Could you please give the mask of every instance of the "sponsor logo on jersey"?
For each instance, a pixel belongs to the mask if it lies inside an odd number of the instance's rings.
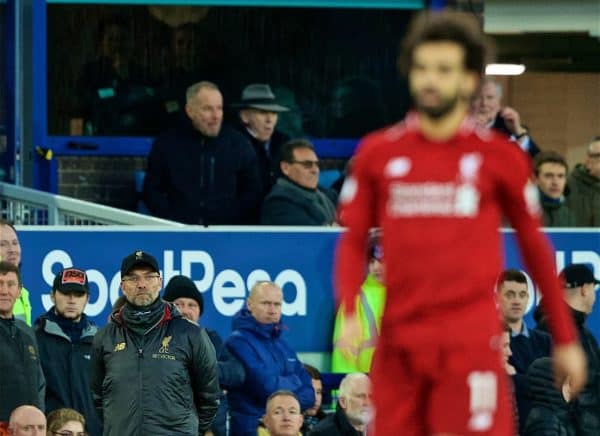
[[[402,182],[393,182],[389,184],[388,213],[391,217],[425,216],[472,217],[479,213],[480,193],[476,187],[476,183],[483,158],[477,153],[468,153],[461,157],[459,164],[459,173],[456,181],[448,182],[432,182],[434,181],[408,183]],[[395,161],[390,161],[385,171],[388,175],[393,171],[388,168]]]

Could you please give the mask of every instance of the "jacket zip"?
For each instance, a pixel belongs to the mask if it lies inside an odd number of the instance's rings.
[[[142,402],[143,402],[143,397],[142,393],[143,381],[142,371],[143,365],[142,366],[143,354],[143,348],[138,348],[138,363],[139,385],[138,391],[139,395],[139,401],[140,409],[139,407],[140,412],[139,417],[139,427],[140,431],[143,427],[143,420],[144,410]]]
[[[215,173],[214,175],[215,169],[215,157],[213,156],[211,156],[210,161],[210,172],[209,187],[211,187],[211,189],[214,185],[214,179]]]

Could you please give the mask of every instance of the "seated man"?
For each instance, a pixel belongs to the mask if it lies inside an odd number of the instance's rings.
[[[263,202],[261,217],[261,224],[270,225],[293,225],[324,226],[333,225],[336,220],[336,212],[334,203],[325,192],[318,187],[319,171],[319,162],[313,146],[308,140],[298,139],[285,143],[281,150],[281,159],[280,166],[283,176],[279,178]]]
[[[266,404],[266,412],[263,418],[263,422],[266,429],[266,432],[260,427],[257,433],[260,436],[264,435],[277,436],[299,436],[303,421],[303,416],[300,410],[300,404],[293,392],[284,390],[279,390],[270,395]]]
[[[46,426],[47,422],[44,413],[36,407],[29,405],[24,405],[18,407],[12,411],[9,419],[8,430],[8,434],[11,436],[46,436]]]
[[[600,135],[591,140],[587,147],[587,157],[583,164],[577,164],[569,176],[568,185],[571,191],[567,201],[568,205],[575,215],[577,227],[600,227]]]
[[[144,201],[152,214],[159,217],[190,224],[208,225],[249,223],[260,206],[262,189],[258,173],[256,155],[244,137],[238,132],[222,127],[223,115],[223,97],[217,86],[210,82],[198,82],[187,89],[185,110],[188,120],[158,137],[153,144],[148,159],[148,165],[143,190]]]
[[[291,138],[276,129],[279,113],[289,111],[288,108],[277,103],[276,98],[269,85],[265,84],[250,84],[242,90],[241,102],[235,105],[240,110],[239,115],[241,123],[241,132],[252,145],[257,155],[260,175],[264,196],[268,193],[281,173],[279,166],[280,158],[280,147]]]
[[[502,96],[502,85],[493,79],[488,77],[483,83],[474,104],[475,114],[480,124],[485,127],[494,129],[509,136],[518,143],[520,147],[533,158],[541,150],[529,135],[528,130],[521,123],[520,115],[515,109],[508,107],[503,108],[501,104]]]
[[[329,416],[325,419],[315,426],[309,436],[358,436],[366,434],[367,428],[373,417],[373,411],[371,389],[371,383],[369,377],[362,373],[352,373],[343,378],[339,388],[339,400],[335,414]]]
[[[355,343],[351,345],[357,349],[355,355],[345,355],[340,351],[339,336],[344,317],[344,309],[341,305],[336,316],[333,337],[332,372],[337,373],[363,372],[369,373],[374,352],[381,326],[381,320],[385,304],[386,291],[383,282],[384,277],[383,254],[380,242],[380,232],[376,230],[371,232],[368,247],[368,273],[365,281],[362,285],[360,295],[357,299],[356,308],[361,326],[361,335],[355,338]]]
[[[576,219],[575,214],[571,211],[566,202],[567,193],[566,190],[566,185],[568,166],[566,160],[559,154],[553,151],[542,151],[535,156],[534,161],[534,180],[539,190],[541,203],[543,214],[544,227],[576,227]]]
[[[283,293],[280,287],[273,282],[259,281],[252,288],[245,307],[235,315],[232,322],[233,333],[226,341],[226,347],[244,364],[246,376],[244,384],[240,387],[232,387],[228,392],[231,422],[230,423],[231,434],[238,436],[255,436],[260,418],[264,415],[266,401],[273,392],[283,389],[293,392],[297,397],[303,411],[311,407],[315,404],[315,395],[310,378],[295,353],[281,336],[284,327],[281,321]]]

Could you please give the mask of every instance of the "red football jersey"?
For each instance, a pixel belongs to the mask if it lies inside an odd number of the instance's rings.
[[[361,143],[340,196],[339,220],[348,230],[341,236],[336,259],[336,285],[339,298],[349,312],[353,312],[356,294],[364,278],[365,246],[370,227],[381,227],[383,231],[383,249],[386,277],[387,299],[382,328],[399,344],[456,343],[488,338],[498,331],[499,323],[493,295],[495,280],[503,265],[500,226],[505,216],[515,229],[525,265],[544,295],[543,301],[555,342],[561,344],[574,341],[575,334],[556,276],[551,248],[547,239],[540,231],[539,206],[537,189],[530,181],[531,168],[527,155],[514,144],[490,130],[477,129],[472,118],[466,118],[453,138],[440,142],[429,141],[420,133],[417,114],[409,114],[403,122],[370,134]]]

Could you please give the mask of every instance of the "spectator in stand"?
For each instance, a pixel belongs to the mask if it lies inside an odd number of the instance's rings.
[[[43,412],[36,407],[29,405],[22,405],[13,410],[10,416],[8,430],[8,434],[11,436],[46,436],[46,418]]]
[[[325,191],[318,187],[319,173],[319,162],[313,146],[308,140],[300,139],[293,139],[282,146],[280,167],[283,174],[277,181],[263,202],[261,217],[261,224],[270,225],[288,225],[327,226],[335,224],[336,218],[335,201]]]
[[[529,392],[525,375],[530,364],[537,358],[551,356],[551,339],[549,335],[536,329],[529,329],[524,319],[530,295],[526,275],[517,269],[507,269],[499,275],[496,287],[496,299],[502,320],[510,329],[509,355],[507,362],[514,372],[507,367],[508,372],[512,377],[514,384],[520,434],[522,434],[531,405],[528,397]]]
[[[18,237],[13,224],[6,220],[0,219],[0,261],[7,261],[20,268],[22,251]],[[15,302],[13,309],[13,314],[16,318],[24,321],[27,325],[31,326],[31,306],[29,298],[29,293],[27,289],[22,287],[20,295]]]
[[[136,251],[123,259],[121,266],[121,288],[127,300],[119,312],[113,313],[111,322],[98,331],[94,339],[91,360],[91,385],[95,404],[103,419],[104,436],[185,434],[190,435],[203,435],[209,428],[218,408],[220,392],[218,384],[216,358],[214,348],[204,330],[185,319],[173,305],[158,298],[162,283],[158,263],[154,257],[144,251]]]
[[[210,428],[215,436],[226,436],[227,404],[225,394],[227,389],[233,386],[239,387],[243,384],[245,376],[243,365],[228,351],[218,333],[214,330],[206,328],[205,329],[216,351],[217,360],[218,378],[222,391],[219,408]],[[204,310],[204,301],[194,282],[186,276],[180,275],[171,278],[163,293],[163,299],[174,304],[184,317],[195,324],[200,326],[200,319]]]
[[[576,227],[576,218],[574,213],[570,209],[567,204],[567,192],[566,185],[568,166],[565,159],[559,154],[553,151],[542,151],[535,156],[534,161],[534,180],[539,190],[543,215],[544,227]]]
[[[313,407],[304,411],[304,421],[301,429],[303,435],[307,435],[316,425],[326,417],[325,413],[321,409],[323,390],[323,385],[320,372],[314,367],[304,363],[304,368],[311,378],[312,385],[315,392],[315,403]]]
[[[255,436],[260,419],[265,413],[265,404],[271,394],[281,389],[289,390],[296,395],[303,411],[314,406],[315,395],[310,378],[295,353],[281,336],[285,328],[281,321],[283,293],[280,287],[273,282],[259,281],[251,289],[245,308],[235,315],[232,322],[233,333],[226,341],[226,347],[244,364],[246,375],[244,385],[230,389],[228,393],[231,421],[231,434],[238,436]]]
[[[85,430],[86,421],[83,415],[75,410],[67,408],[60,408],[62,409],[57,409],[49,413],[47,417],[47,424],[48,436],[88,436],[88,434]]]
[[[600,136],[596,136],[589,144],[587,148],[587,156],[584,164],[577,164],[569,176],[568,183],[570,194],[566,202],[575,215],[577,226],[582,227],[600,227]]]
[[[574,436],[578,435],[572,413],[570,402],[570,393],[568,379],[563,384],[560,391],[554,386],[552,362],[551,357],[542,357],[534,361],[527,370],[527,377],[532,407],[524,427],[523,436]]]
[[[380,243],[380,232],[377,228],[370,233],[367,250],[368,265],[367,276],[361,287],[361,294],[357,297],[356,308],[361,327],[360,337],[355,337],[352,346],[356,348],[356,355],[344,355],[338,342],[344,317],[344,307],[340,306],[337,312],[333,336],[332,373],[370,372],[373,355],[381,326],[381,320],[385,306],[386,291],[383,283],[384,275],[383,253]]]
[[[187,89],[185,110],[189,120],[159,136],[152,146],[149,156],[143,191],[144,201],[153,215],[189,224],[209,225],[250,223],[260,206],[262,189],[258,172],[256,153],[240,133],[222,126],[223,116],[223,97],[217,86],[210,82],[202,81],[191,86]]]
[[[586,385],[573,402],[573,408],[577,425],[577,434],[587,436],[600,435],[600,351],[597,340],[585,324],[588,316],[592,313],[596,297],[596,288],[600,281],[594,277],[592,270],[586,264],[570,264],[560,272],[559,277],[563,283],[565,300],[571,311],[583,349],[587,358],[588,374]],[[535,315],[538,324],[537,328],[546,331],[548,330],[547,317],[539,305]]]
[[[530,136],[527,128],[521,124],[521,119],[519,114],[515,109],[508,107],[502,107],[502,100],[503,92],[501,84],[488,76],[483,82],[479,94],[475,99],[474,105],[476,118],[481,125],[487,128],[492,128],[505,134],[517,142],[524,151],[528,152],[532,158],[541,150]]]
[[[311,436],[359,436],[367,434],[367,428],[371,421],[374,414],[372,403],[371,383],[369,377],[362,373],[351,373],[344,377],[340,383],[339,392],[339,400],[335,414],[329,416],[318,424],[309,435]]]
[[[71,408],[80,412],[85,416],[91,436],[102,436],[102,424],[95,407],[90,388],[90,361],[93,339],[97,331],[96,325],[85,315],[84,310],[89,300],[89,285],[87,275],[83,270],[75,268],[67,268],[60,271],[54,279],[51,295],[54,306],[36,320],[34,329],[40,352],[40,359],[46,382],[46,411],[51,412],[58,409]]]
[[[285,390],[278,390],[269,396],[266,405],[266,412],[263,421],[266,428],[266,432],[261,426],[257,432],[258,436],[270,435],[271,436],[300,436],[300,430],[303,420],[303,416],[301,412],[299,400],[293,392]]]
[[[276,129],[279,113],[289,111],[287,107],[278,104],[275,96],[268,84],[250,84],[243,89],[240,102],[235,105],[240,110],[239,115],[241,123],[240,131],[252,145],[258,157],[258,164],[264,196],[265,197],[281,174],[280,165],[280,147],[291,138]]]
[[[40,364],[38,348],[32,329],[13,315],[13,307],[22,287],[22,281],[18,267],[11,262],[1,261],[0,266],[0,404],[0,422],[8,421],[10,413],[16,408],[23,405],[33,405],[44,410],[45,380]]]

